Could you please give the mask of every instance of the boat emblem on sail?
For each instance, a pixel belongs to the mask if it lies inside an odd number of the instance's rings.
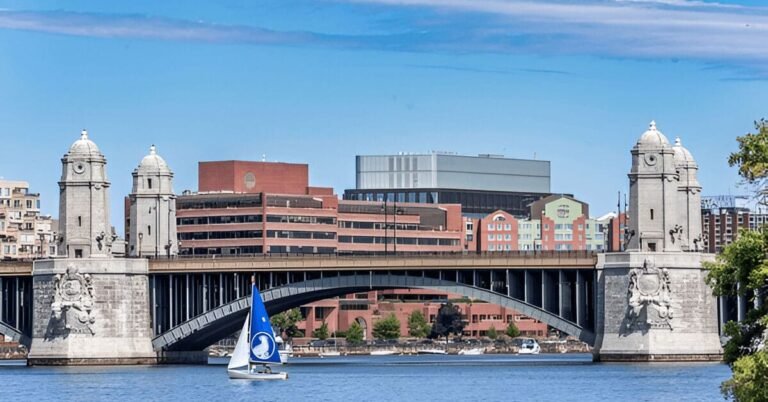
[[[252,337],[251,344],[251,348],[253,355],[257,358],[261,360],[267,360],[274,354],[277,349],[276,341],[268,334],[264,332],[259,332]]]

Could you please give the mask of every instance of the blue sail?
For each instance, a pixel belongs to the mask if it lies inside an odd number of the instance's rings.
[[[252,300],[250,314],[251,318],[249,336],[249,356],[251,363],[281,363],[279,352],[271,324],[261,297],[254,283],[252,286]]]

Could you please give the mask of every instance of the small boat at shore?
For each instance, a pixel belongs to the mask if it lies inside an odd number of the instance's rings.
[[[424,355],[445,355],[448,353],[444,350],[440,349],[419,349],[418,351],[417,349],[417,354]]]
[[[286,380],[289,375],[284,372],[273,372],[269,364],[276,364],[281,363],[281,359],[274,333],[270,323],[269,317],[255,283],[252,282],[252,299],[250,312],[244,323],[232,356],[228,365],[228,374],[231,379],[264,380]]]
[[[321,358],[328,357],[338,357],[342,354],[339,351],[335,350],[330,350],[332,351],[327,351],[321,352],[317,355]]]
[[[540,346],[536,340],[531,338],[524,338],[522,342],[518,352],[519,355],[535,355],[539,354],[541,350]]]
[[[472,348],[470,349],[463,349],[458,352],[458,355],[482,355],[486,352],[484,348]]]
[[[396,351],[394,350],[374,350],[370,352],[371,357],[372,356],[387,356],[396,354]]]

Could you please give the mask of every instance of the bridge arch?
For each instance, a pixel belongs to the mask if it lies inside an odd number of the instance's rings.
[[[297,282],[263,291],[262,296],[269,315],[316,301],[347,294],[372,290],[420,288],[438,290],[456,294],[513,309],[592,345],[595,337],[593,332],[546,310],[517,299],[490,290],[455,282],[425,277],[372,274],[365,275],[336,276]],[[238,330],[249,311],[250,296],[246,296],[218,307],[178,325],[152,339],[155,350],[183,351],[188,350],[201,350]]]

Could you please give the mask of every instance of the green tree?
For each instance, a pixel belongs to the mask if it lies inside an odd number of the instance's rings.
[[[487,334],[488,338],[494,340],[498,338],[498,333],[495,327],[496,326],[492,326],[488,329]]]
[[[286,311],[284,311],[271,317],[270,321],[272,326],[280,336],[286,335],[289,338],[297,336],[300,332],[297,327],[296,324],[303,319],[300,311],[297,307]]]
[[[400,323],[393,312],[385,318],[378,320],[374,325],[372,333],[373,336],[378,339],[398,339],[400,336]]]
[[[768,359],[766,345],[768,341],[768,310],[766,300],[768,280],[768,229],[764,228],[757,232],[740,231],[736,241],[726,247],[714,262],[703,264],[708,270],[707,281],[716,296],[744,296],[759,307],[749,312],[745,320],[739,323],[731,322],[726,324],[724,332],[730,338],[724,348],[724,359],[733,369],[733,377],[722,384],[721,391],[726,398],[732,398],[738,401],[768,401]],[[768,126],[765,119],[755,123],[757,133],[751,133],[737,138],[739,150],[731,154],[728,161],[731,166],[738,166],[740,175],[748,184],[756,185],[760,195],[765,195],[766,176],[768,178]]]
[[[447,342],[450,334],[461,335],[463,331],[465,324],[462,319],[461,311],[458,307],[450,302],[447,303],[440,306],[429,336],[430,338],[445,337]]]
[[[415,310],[409,315],[408,322],[409,335],[413,337],[420,338],[426,337],[429,333],[430,327],[426,319],[421,311]]]
[[[740,149],[729,156],[728,162],[730,166],[738,166],[739,175],[751,184],[762,184],[768,175],[768,122],[764,119],[754,122],[757,133],[749,133],[736,139]]]
[[[513,321],[510,321],[505,331],[505,334],[511,338],[515,338],[519,336],[520,336],[520,331],[516,325]]]
[[[346,340],[348,344],[355,345],[362,344],[364,336],[364,332],[362,326],[355,320],[349,327],[346,333]]]
[[[323,322],[321,326],[313,331],[313,337],[323,340],[327,339],[329,336],[329,330],[327,324],[328,323]]]

